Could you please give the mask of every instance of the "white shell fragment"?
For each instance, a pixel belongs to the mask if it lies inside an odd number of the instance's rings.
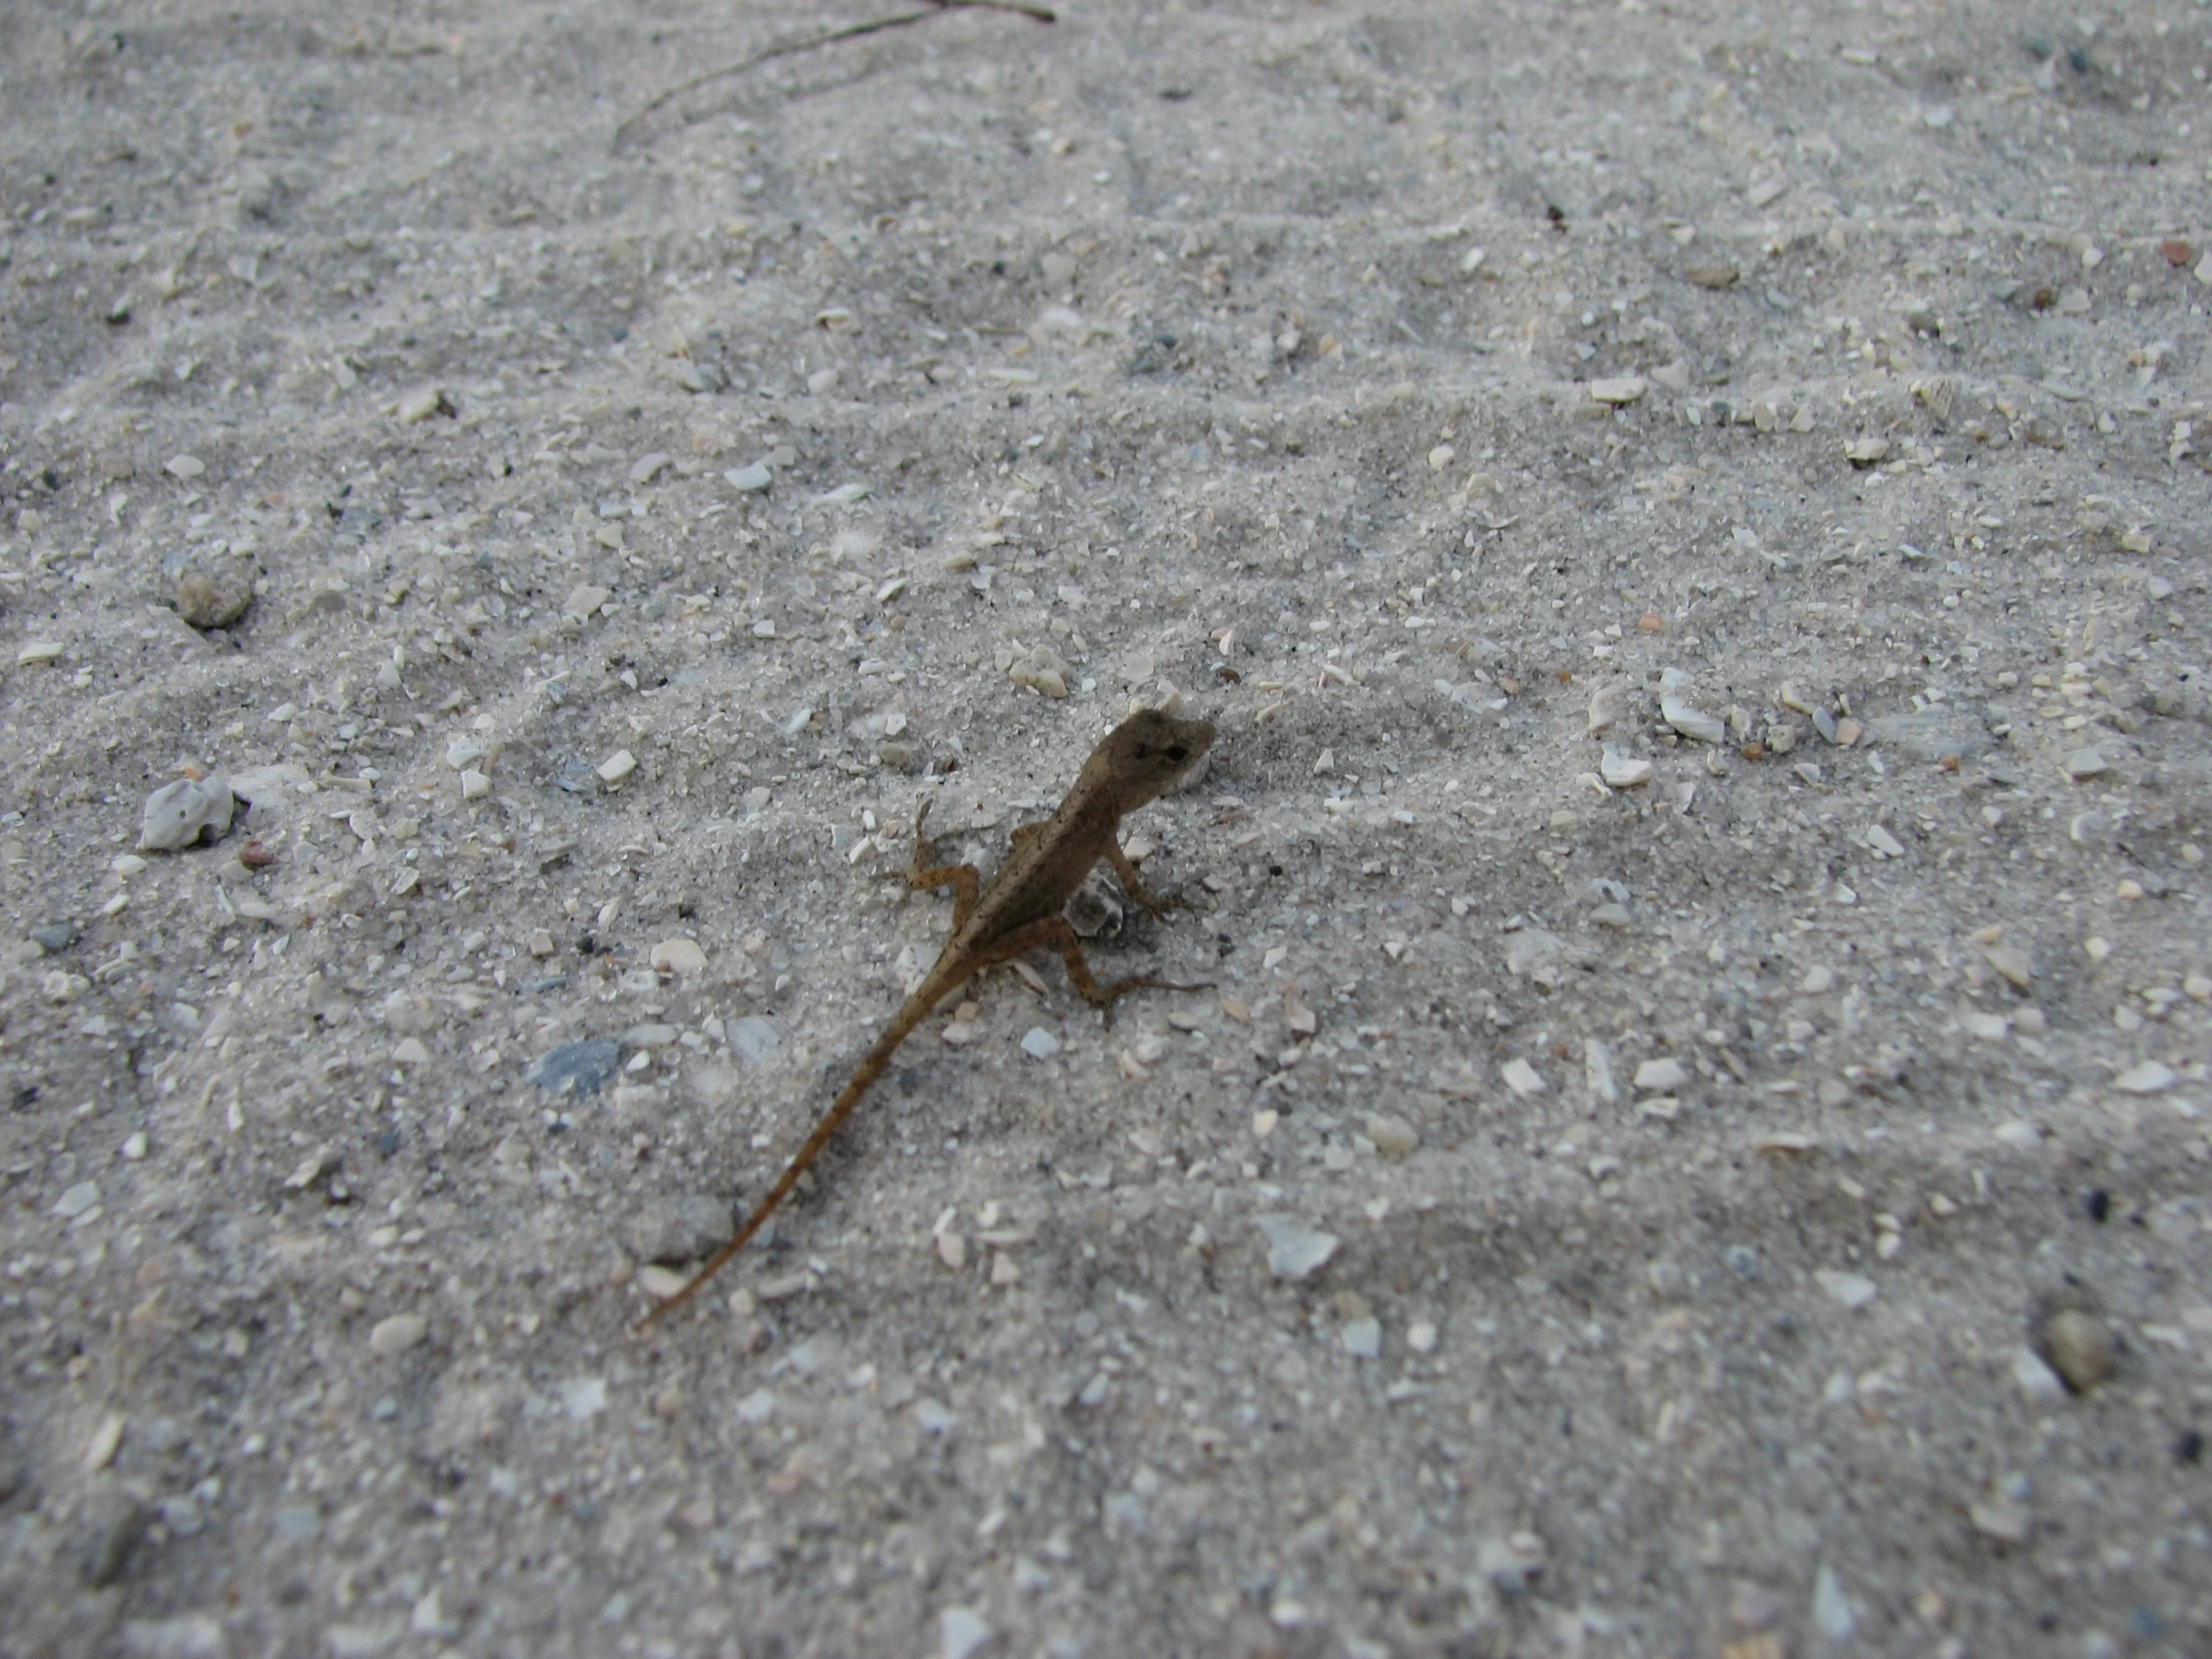
[[[1679,695],[1679,688],[1686,683],[1686,677],[1676,670],[1668,670],[1662,676],[1660,706],[1661,718],[1680,736],[1715,745],[1724,743],[1727,735],[1725,725],[1719,718],[1699,710]]]
[[[703,972],[708,962],[703,948],[691,938],[678,936],[658,942],[651,951],[650,962],[655,971],[690,976]]]
[[[154,792],[145,803],[139,848],[143,850],[177,851],[198,843],[208,830],[217,838],[229,830],[236,805],[226,777],[220,773],[201,780],[181,779]]]
[[[1504,1062],[1500,1067],[1500,1076],[1510,1090],[1517,1096],[1524,1099],[1546,1092],[1547,1085],[1544,1079],[1526,1059],[1515,1057]]]
[[[1254,1216],[1254,1221],[1268,1239],[1270,1271],[1279,1279],[1303,1282],[1333,1258],[1342,1242],[1335,1235],[1308,1227],[1296,1218],[1281,1212]]]
[[[2159,1093],[2172,1087],[2178,1076],[2170,1067],[2156,1060],[2145,1060],[2129,1068],[2113,1078],[2110,1086],[2120,1092],[2139,1095]]]
[[[1595,686],[1588,699],[1586,714],[1586,735],[1597,736],[1619,721],[1631,710],[1633,689],[1623,681],[1611,681]]]
[[[1607,786],[1616,789],[1627,789],[1642,785],[1650,779],[1653,769],[1651,762],[1622,755],[1608,746],[1602,756],[1599,769],[1600,777]]]

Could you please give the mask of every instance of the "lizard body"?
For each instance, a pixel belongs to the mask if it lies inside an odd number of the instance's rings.
[[[1011,852],[986,885],[972,864],[924,867],[926,799],[917,814],[908,882],[915,887],[955,886],[953,930],[934,963],[883,1030],[774,1186],[737,1231],[682,1289],[641,1321],[647,1327],[685,1303],[756,1234],[887,1066],[901,1043],[948,996],[982,971],[1042,945],[1059,951],[1077,992],[1100,1007],[1137,988],[1199,989],[1140,975],[1102,985],[1092,973],[1062,909],[1101,859],[1108,860],[1130,898],[1158,916],[1172,904],[1145,888],[1117,839],[1121,818],[1164,795],[1206,752],[1216,736],[1211,724],[1144,710],[1121,723],[1096,747],[1064,801],[1048,819],[1014,829]]]

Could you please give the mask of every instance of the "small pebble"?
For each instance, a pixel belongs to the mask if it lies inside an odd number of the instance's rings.
[[[1062,1045],[1059,1039],[1047,1029],[1040,1026],[1030,1028],[1020,1040],[1020,1046],[1024,1053],[1037,1060],[1048,1060],[1060,1052]]]
[[[563,604],[561,615],[581,621],[587,621],[613,597],[611,590],[603,586],[581,584],[570,592]]]
[[[65,648],[62,642],[50,640],[35,640],[20,648],[16,657],[17,666],[33,666],[53,663],[63,656]]]
[[[109,1466],[119,1450],[127,1424],[127,1418],[120,1413],[110,1411],[103,1416],[87,1444],[82,1457],[83,1466],[87,1472],[97,1472]]]
[[[1595,687],[1589,697],[1586,712],[1586,735],[1597,736],[1622,719],[1629,711],[1632,701],[1632,689],[1626,682],[1612,681]]]
[[[941,1610],[939,1618],[940,1659],[969,1659],[992,1638],[992,1628],[975,1610],[964,1606],[951,1606]]]
[[[1832,1270],[1817,1270],[1814,1275],[1816,1282],[1831,1298],[1849,1309],[1855,1310],[1865,1307],[1878,1297],[1878,1287],[1872,1280],[1860,1275]]]
[[[1608,746],[1604,751],[1600,764],[1599,774],[1603,782],[1611,788],[1624,790],[1642,785],[1651,778],[1653,770],[1652,763],[1644,760],[1622,756]]]
[[[655,943],[650,954],[650,965],[657,972],[691,976],[704,971],[708,962],[704,949],[698,942],[687,937],[675,937]]]
[[[1408,1349],[1417,1355],[1425,1356],[1433,1352],[1437,1345],[1438,1331],[1433,1323],[1424,1320],[1415,1322],[1408,1327],[1405,1339]]]
[[[729,1206],[704,1193],[646,1200],[623,1226],[622,1240],[631,1255],[650,1264],[674,1264],[698,1261],[720,1245],[730,1234],[731,1218]]]
[[[1984,958],[2003,978],[2022,991],[2028,990],[2033,974],[2032,963],[2026,952],[2015,946],[2000,943],[1987,945],[1983,951]]]
[[[413,1347],[423,1339],[427,1330],[427,1321],[421,1316],[408,1314],[392,1316],[380,1321],[372,1329],[368,1342],[372,1353],[379,1357],[390,1357]]]
[[[1678,694],[1680,687],[1687,683],[1687,677],[1678,670],[1669,669],[1663,672],[1661,682],[1660,712],[1663,720],[1680,735],[1705,743],[1718,745],[1727,741],[1726,725],[1721,719],[1697,709]]]
[[[608,786],[618,785],[636,770],[637,762],[633,754],[625,748],[616,752],[600,764],[596,769],[597,776]]]
[[[41,925],[30,930],[29,936],[46,954],[58,954],[70,948],[79,938],[78,928],[67,922]]]
[[[1287,1214],[1272,1213],[1254,1217],[1254,1221],[1268,1239],[1270,1271],[1279,1279],[1302,1282],[1329,1262],[1340,1248],[1341,1240],[1335,1235],[1308,1227]]]
[[[1913,760],[1928,764],[1954,763],[1986,751],[1994,741],[1979,717],[1962,709],[1946,706],[1934,709],[1874,718],[1866,724],[1876,742],[1899,751]]]
[[[1348,1321],[1340,1330],[1340,1340],[1346,1352],[1354,1358],[1370,1360],[1379,1358],[1382,1344],[1382,1334],[1379,1321],[1371,1316]]]
[[[52,1208],[52,1213],[66,1220],[75,1220],[99,1206],[101,1202],[101,1192],[96,1182],[87,1181],[74,1184],[65,1190]]]
[[[1851,1640],[1856,1630],[1855,1613],[1840,1580],[1831,1567],[1824,1562],[1817,1571],[1813,1607],[1814,1622],[1829,1642],[1840,1645]]]
[[[164,463],[164,469],[172,475],[185,480],[197,479],[205,474],[206,466],[202,460],[188,453],[184,453],[172,457]]]
[[[416,388],[403,396],[392,406],[393,417],[402,425],[417,424],[442,411],[452,413],[452,407],[443,390],[433,385]]]
[[[2101,776],[2108,770],[2108,763],[2096,748],[2082,748],[2071,752],[2064,758],[2063,769],[2069,778],[2078,782]]]
[[[1524,1059],[1516,1057],[1505,1062],[1500,1066],[1500,1076],[1510,1090],[1518,1097],[1526,1099],[1546,1092],[1548,1087],[1543,1077]]]
[[[677,1270],[649,1262],[637,1270],[636,1282],[641,1290],[655,1301],[664,1302],[680,1293],[690,1281],[689,1276]]]
[[[2113,1342],[2103,1323],[2088,1313],[2074,1309],[2060,1309],[2045,1322],[2041,1346],[2043,1357],[2076,1394],[2087,1393],[2114,1376],[2118,1368]]]
[[[1644,1061],[1638,1067],[1633,1079],[1634,1088],[1639,1093],[1670,1093],[1689,1083],[1689,1072],[1676,1058],[1669,1056]]]
[[[416,1067],[427,1064],[430,1058],[427,1048],[418,1038],[409,1035],[395,1045],[392,1054],[394,1064],[407,1067]]]
[[[243,617],[254,600],[252,583],[242,572],[230,571],[212,573],[190,570],[178,580],[175,591],[176,608],[181,619],[197,630],[205,631],[229,628]]]
[[[1976,1531],[2003,1542],[2016,1543],[2024,1541],[2029,1531],[2029,1516],[2023,1507],[2007,1499],[1992,1498],[1970,1504],[1968,1509],[1969,1519]]]
[[[554,1093],[576,1096],[595,1095],[615,1076],[621,1064],[621,1045],[615,1038],[601,1038],[564,1044],[538,1057],[527,1070],[526,1080]]]
[[[773,482],[773,474],[768,466],[758,462],[726,472],[725,480],[733,489],[741,493],[756,493],[768,491]]]
[[[1413,1127],[1403,1118],[1384,1114],[1370,1114],[1366,1121],[1367,1134],[1380,1156],[1390,1158],[1406,1156],[1417,1147],[1419,1137]]]
[[[1632,404],[1645,396],[1649,389],[1649,382],[1640,376],[1631,375],[1593,380],[1589,384],[1590,395],[1597,402],[1618,406]]]
[[[584,1421],[605,1410],[608,1394],[605,1380],[597,1378],[577,1378],[561,1383],[558,1389],[565,1413],[571,1420]]]
[[[154,792],[144,804],[139,848],[143,850],[178,851],[199,843],[205,836],[220,838],[230,828],[235,808],[234,797],[222,773],[201,780],[181,779]]]
[[[2065,1391],[2064,1382],[2045,1361],[2031,1349],[2023,1346],[2015,1355],[2011,1367],[2012,1378],[2024,1394],[2033,1399],[2050,1399],[2062,1396]]]
[[[2170,1088],[2178,1081],[2177,1075],[2171,1068],[2156,1060],[2144,1060],[2122,1072],[2111,1080],[2110,1087],[2122,1093],[2141,1095],[2155,1094]]]
[[[655,451],[640,457],[630,468],[627,475],[631,485],[642,486],[651,483],[673,460],[668,453]]]
[[[967,1257],[965,1238],[959,1233],[947,1230],[935,1235],[934,1244],[937,1253],[945,1266],[956,1271],[964,1267]]]

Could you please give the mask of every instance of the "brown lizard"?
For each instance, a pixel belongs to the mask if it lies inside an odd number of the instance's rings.
[[[1208,751],[1216,735],[1211,724],[1144,710],[1123,721],[1095,748],[1062,805],[1045,821],[1018,826],[1011,833],[1012,851],[986,886],[973,864],[925,867],[927,799],[917,812],[908,881],[914,887],[954,886],[952,933],[932,966],[876,1040],[777,1182],[734,1235],[682,1289],[639,1322],[642,1330],[681,1306],[748,1243],[786,1198],[845,1118],[887,1068],[895,1050],[941,1001],[979,973],[1041,945],[1059,950],[1075,989],[1094,1005],[1109,1006],[1124,993],[1146,987],[1179,990],[1206,989],[1138,975],[1102,985],[1094,976],[1062,909],[1101,859],[1108,860],[1130,898],[1158,916],[1179,901],[1154,895],[1143,885],[1117,837],[1122,817],[1160,798]]]

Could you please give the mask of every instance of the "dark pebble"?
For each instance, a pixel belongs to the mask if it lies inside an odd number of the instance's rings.
[[[2105,1190],[2099,1188],[2089,1191],[2084,1201],[2086,1213],[2093,1222],[2102,1224],[2107,1221],[2110,1210],[2110,1198]]]
[[[2179,1463],[2194,1465],[2201,1460],[2204,1448],[2204,1437],[2198,1429],[2190,1428],[2182,1432],[2174,1445],[2174,1456]]]
[[[151,1517],[147,1507],[136,1499],[115,1493],[110,1499],[96,1504],[88,1519],[87,1537],[82,1566],[83,1580],[89,1588],[100,1589],[118,1582],[127,1570]]]
[[[66,922],[42,925],[31,930],[29,935],[47,954],[57,954],[69,948],[76,942],[79,935],[74,925]]]
[[[569,1043],[541,1055],[528,1069],[527,1080],[555,1093],[574,1096],[595,1095],[615,1076],[621,1061],[621,1044],[612,1037]]]

